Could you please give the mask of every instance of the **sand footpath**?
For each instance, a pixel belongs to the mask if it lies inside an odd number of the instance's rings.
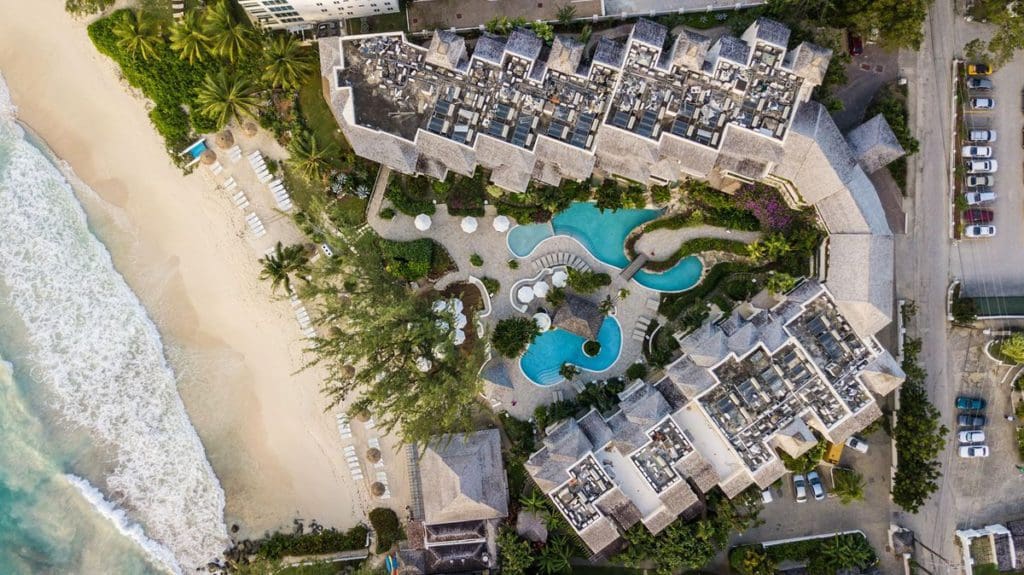
[[[226,522],[240,524],[244,535],[258,535],[268,529],[290,526],[295,516],[347,529],[363,518],[363,511],[341,455],[341,443],[331,414],[324,414],[317,372],[295,373],[303,364],[301,333],[287,302],[273,297],[268,285],[259,281],[258,255],[246,239],[242,216],[213,191],[209,182],[197,173],[186,177],[168,159],[161,139],[151,127],[143,101],[129,92],[110,61],[95,51],[82,24],[65,15],[61,1],[0,0],[0,65],[22,121],[31,126],[100,198],[83,198],[93,227],[111,250],[116,268],[125,276],[161,330],[169,358],[179,376],[181,394],[227,497]]]

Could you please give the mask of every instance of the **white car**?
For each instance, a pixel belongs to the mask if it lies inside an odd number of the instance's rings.
[[[793,474],[793,482],[796,495],[796,501],[800,503],[807,501],[806,484],[806,480],[802,474]]]
[[[819,475],[815,470],[807,474],[807,479],[810,484],[815,500],[823,500],[825,497],[824,489]]]
[[[868,453],[868,444],[862,439],[856,436],[851,436],[846,440],[845,445],[848,447],[862,453]]]
[[[994,99],[990,98],[971,98],[970,101],[971,108],[976,109],[992,109],[995,107],[995,103]]]
[[[984,443],[985,439],[985,435],[983,431],[961,431],[958,435],[959,442],[964,444],[979,443]]]
[[[964,235],[969,238],[981,238],[992,237],[996,235],[996,227],[992,225],[971,225],[964,228]]]
[[[966,177],[966,186],[972,188],[985,186],[990,187],[994,185],[994,176],[990,175],[970,175]]]
[[[981,445],[977,446],[961,446],[959,449],[959,456],[963,458],[979,458],[988,457],[989,453],[989,448],[985,445]]]
[[[997,134],[995,130],[969,130],[967,141],[972,142],[993,142],[997,141]]]
[[[979,191],[977,192],[969,192],[964,194],[967,204],[972,206],[995,201],[997,197],[996,192],[986,191]]]
[[[993,159],[989,159],[985,160],[970,160],[966,161],[966,166],[968,173],[974,174],[995,173],[998,169],[997,161]]]
[[[987,146],[964,146],[962,149],[962,156],[965,158],[992,158],[992,148]]]

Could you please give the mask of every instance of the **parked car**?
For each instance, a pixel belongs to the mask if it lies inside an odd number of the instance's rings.
[[[992,222],[994,217],[994,211],[987,209],[971,208],[963,212],[963,217],[966,222],[973,224],[987,224]]]
[[[969,130],[967,140],[970,142],[993,142],[997,141],[997,132],[994,130]]]
[[[975,90],[990,90],[993,88],[993,84],[991,80],[986,78],[981,78],[973,77],[967,79],[967,88]]]
[[[868,449],[868,444],[862,439],[856,436],[850,436],[845,443],[850,448],[862,453],[867,453]]]
[[[770,488],[762,491],[761,494],[762,502],[766,504],[771,503],[774,499]]]
[[[848,51],[851,56],[857,56],[863,54],[863,40],[861,36],[849,30],[847,37],[848,43]]]
[[[823,500],[825,497],[825,492],[819,475],[816,471],[812,471],[807,474],[807,479],[810,484],[815,500]]]
[[[967,204],[972,206],[991,202],[995,201],[997,197],[996,193],[991,191],[987,188],[982,188],[978,190],[980,191],[970,192],[964,194]]]
[[[807,498],[806,489],[806,482],[805,477],[801,474],[793,474],[793,482],[796,495],[796,501],[799,503],[805,502]]]
[[[995,100],[991,98],[980,97],[978,98],[970,98],[970,105],[972,109],[977,109],[982,110],[993,109],[995,106]]]
[[[967,67],[967,74],[971,76],[986,76],[992,73],[992,68],[987,64],[969,64]]]
[[[960,443],[968,444],[975,443],[984,443],[985,439],[985,435],[983,431],[962,431],[958,433],[958,438]]]
[[[959,449],[959,455],[963,458],[979,458],[988,457],[989,453],[989,448],[985,445],[980,445],[976,446],[961,446]]]
[[[967,187],[994,186],[994,176],[990,175],[969,175],[966,179],[966,183]]]
[[[968,173],[976,174],[979,173],[994,173],[998,171],[998,165],[997,160],[990,159],[988,160],[970,160],[966,161],[966,166]]]
[[[984,399],[964,396],[957,396],[955,403],[957,409],[966,410],[981,410],[985,408],[986,404]]]
[[[964,235],[969,238],[981,238],[992,237],[996,235],[996,227],[992,225],[974,225],[970,226],[967,226],[964,231]]]
[[[962,156],[965,158],[992,158],[992,148],[987,146],[964,146],[962,149]]]
[[[958,416],[957,422],[959,427],[983,427],[986,422],[986,418],[982,415],[974,415],[962,414]]]

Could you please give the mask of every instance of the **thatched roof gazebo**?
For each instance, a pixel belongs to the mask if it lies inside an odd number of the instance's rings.
[[[369,448],[366,453],[366,457],[368,461],[375,464],[381,461],[381,451],[376,448]]]
[[[235,142],[233,134],[229,129],[224,129],[216,135],[215,140],[217,146],[223,149],[227,149],[234,145]]]
[[[258,126],[255,122],[251,121],[246,121],[243,127],[243,130],[246,136],[251,137],[255,137],[258,132]]]
[[[595,339],[605,317],[596,304],[578,296],[569,294],[562,305],[558,307],[552,317],[552,326],[565,330],[590,340]]]
[[[200,159],[203,164],[208,165],[212,165],[217,161],[217,157],[216,153],[209,149],[207,149],[201,154]]]
[[[378,482],[374,482],[370,487],[370,491],[373,496],[378,497],[383,496],[386,492],[386,487],[382,483]]]

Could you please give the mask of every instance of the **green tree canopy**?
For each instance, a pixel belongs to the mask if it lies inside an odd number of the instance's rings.
[[[336,155],[336,150],[331,146],[322,147],[312,131],[298,133],[289,144],[288,148],[290,155],[288,163],[295,168],[309,181],[324,181],[331,168],[331,159]]]
[[[1002,355],[1011,360],[1017,363],[1024,363],[1024,333],[1016,333],[1000,342],[999,349]]]
[[[581,271],[569,266],[568,271],[567,286],[582,294],[589,294],[594,292],[601,288],[611,284],[611,278],[608,274],[589,271]]]
[[[515,358],[522,354],[528,346],[540,334],[540,330],[533,318],[523,317],[513,317],[500,320],[496,326],[492,338],[492,344],[497,351],[506,357]]]
[[[214,121],[219,129],[226,125],[232,118],[255,117],[259,104],[256,88],[244,77],[231,73],[226,69],[221,69],[220,72],[208,74],[196,92],[196,99],[202,113]]]
[[[508,575],[525,575],[534,562],[533,552],[528,541],[518,536],[513,529],[506,527],[500,530],[497,539],[501,561],[502,572]]]
[[[833,491],[839,498],[842,504],[847,504],[857,501],[863,500],[865,483],[863,477],[858,473],[854,471],[840,468],[835,468],[833,471],[834,484]]]
[[[134,57],[140,57],[146,61],[155,56],[157,47],[163,41],[160,35],[158,26],[152,21],[132,10],[124,11],[113,27],[113,33],[118,38],[117,45],[125,52]]]
[[[202,13],[198,10],[193,9],[185,13],[181,20],[172,27],[170,36],[172,49],[179,54],[180,58],[187,61],[191,64],[203,60],[210,50],[210,39],[203,31],[203,22]]]
[[[264,46],[263,54],[264,60],[264,70],[262,78],[274,88],[297,89],[303,81],[314,69],[313,53],[299,44],[294,35],[282,33],[273,36]]]
[[[303,245],[297,244],[286,247],[279,241],[276,245],[274,251],[260,260],[263,267],[260,274],[260,279],[271,281],[272,289],[276,291],[278,287],[283,286],[286,293],[293,293],[290,276],[294,274],[298,274],[305,279],[304,275],[307,271],[308,256]]]
[[[210,39],[213,51],[218,55],[233,63],[239,60],[245,55],[254,51],[258,45],[255,39],[253,30],[244,23],[238,21],[232,13],[230,4],[228,0],[221,0],[209,8],[204,21],[204,32]]]

